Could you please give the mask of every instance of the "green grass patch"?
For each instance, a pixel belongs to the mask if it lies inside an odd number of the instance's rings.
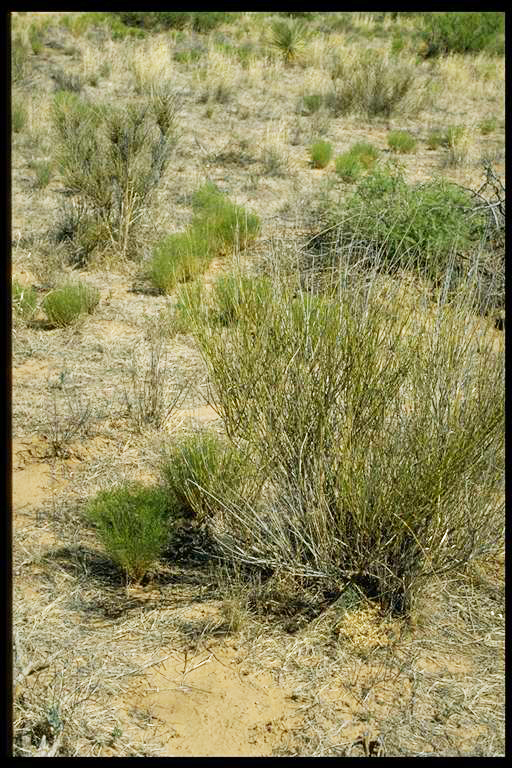
[[[493,53],[504,53],[505,14],[501,12],[465,12],[435,12],[422,14],[422,27],[420,33],[422,41],[421,52],[423,56],[428,57],[453,53],[476,53],[484,50]]]
[[[30,286],[24,286],[17,279],[12,279],[11,298],[13,308],[17,315],[27,322],[31,320],[34,315],[37,308],[37,292]]]
[[[349,150],[336,158],[335,163],[336,172],[345,182],[354,182],[361,176],[364,171],[372,168],[379,157],[379,151],[375,146],[367,142],[356,142]]]

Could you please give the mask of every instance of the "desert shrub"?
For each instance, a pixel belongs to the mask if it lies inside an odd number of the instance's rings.
[[[136,428],[140,431],[148,424],[158,429],[171,416],[181,399],[182,393],[180,387],[170,382],[170,368],[167,363],[166,346],[165,337],[160,328],[152,328],[146,335],[145,343],[139,343],[133,346],[131,363],[127,368],[128,380],[123,389],[123,393],[128,415],[132,420]]]
[[[13,93],[11,105],[11,128],[14,133],[20,133],[25,128],[28,118],[28,112],[24,102],[20,96]]]
[[[393,56],[373,50],[362,50],[354,59],[334,58],[330,63],[331,79],[331,86],[325,97],[325,104],[336,117],[351,112],[364,114],[370,119],[377,116],[389,117],[397,111],[403,112],[405,108],[405,98],[413,87],[415,80],[415,68],[413,59],[405,56]],[[415,108],[416,112],[419,104]]]
[[[168,495],[173,515],[195,520],[201,524],[219,512],[227,501],[243,494],[248,494],[252,499],[256,492],[256,487],[254,465],[249,463],[248,457],[214,432],[203,430],[192,434],[186,435],[164,449],[160,465],[161,482]]]
[[[14,33],[11,42],[11,78],[13,83],[18,83],[24,79],[29,71],[30,57],[30,46],[27,40],[19,33]]]
[[[224,326],[228,326],[236,322],[239,314],[241,305],[250,306],[251,304],[265,302],[269,294],[270,288],[268,279],[264,277],[252,277],[234,273],[221,276],[215,281],[213,288],[212,303],[210,314],[210,320]]]
[[[197,323],[196,336],[209,370],[216,403],[232,442],[245,444],[254,462],[261,466],[266,478],[266,495],[260,503],[216,492],[223,502],[221,512],[213,518],[212,533],[227,558],[316,580],[337,590],[348,581],[399,613],[408,610],[418,585],[431,576],[459,566],[475,555],[492,550],[503,534],[503,506],[496,493],[503,483],[503,350],[495,352],[490,330],[480,330],[469,302],[435,305],[431,314],[423,311],[426,298],[409,294],[406,281],[384,281],[362,269],[360,281],[352,277],[352,269],[339,268],[337,293],[320,301],[306,292],[297,297],[295,285],[274,280],[268,300],[255,306],[241,303],[237,323],[224,334],[206,324]]]
[[[203,311],[207,314],[207,309],[204,304],[203,289],[203,283],[198,279],[187,284],[185,283],[179,284],[176,288],[174,305],[167,311],[164,323],[169,335],[174,336],[179,333],[185,334],[191,332],[190,321],[191,312],[196,316]]]
[[[68,282],[45,296],[42,303],[43,308],[47,315],[49,322],[54,325],[62,327],[74,323],[82,314],[91,314],[99,303],[100,295],[98,289],[79,282]]]
[[[421,53],[426,57],[454,52],[458,53],[475,52],[486,50],[503,53],[504,47],[504,24],[505,18],[503,12],[465,12],[436,12],[423,14],[421,33],[422,42]]]
[[[408,185],[400,170],[386,167],[375,169],[360,181],[354,194],[339,206],[334,205],[330,215],[331,223],[338,223],[335,237],[349,234],[360,238],[394,268],[401,262],[414,260],[418,268],[426,275],[435,280],[440,280],[455,253],[461,258],[480,245],[486,226],[484,214],[476,210],[470,192],[443,179]]]
[[[273,48],[280,53],[286,63],[290,63],[295,60],[304,48],[308,38],[308,30],[304,22],[299,19],[287,18],[289,19],[279,19],[273,22],[271,28],[271,36],[270,43]]]
[[[194,193],[192,201],[194,213],[191,223],[191,228],[194,233],[199,233],[208,238],[212,251],[217,254],[231,250],[237,243],[243,248],[260,232],[260,221],[257,215],[230,201],[214,184],[208,182]]]
[[[37,306],[37,294],[34,288],[30,286],[23,286],[18,280],[14,279],[12,280],[11,299],[13,308],[17,315],[25,321],[30,321],[35,313]]]
[[[311,146],[310,151],[311,163],[314,168],[325,168],[329,163],[332,157],[332,145],[326,141],[321,140],[316,142]]]
[[[130,104],[126,107],[96,105],[80,98],[75,93],[61,92],[56,94],[53,107],[53,120],[57,136],[56,156],[61,176],[68,190],[76,196],[80,205],[80,220],[86,224],[86,241],[82,250],[80,240],[76,243],[77,251],[84,250],[88,256],[95,248],[114,248],[120,255],[135,258],[137,251],[137,234],[142,224],[142,215],[149,204],[167,166],[176,142],[176,126],[177,102],[173,92],[165,84],[152,90],[147,100]],[[79,227],[74,236],[81,233]],[[91,239],[96,241],[91,247]]]
[[[482,135],[488,135],[492,133],[496,130],[498,122],[496,116],[490,116],[481,120],[479,124],[479,128]]]
[[[159,242],[154,249],[149,269],[149,277],[161,293],[169,293],[179,283],[191,280],[204,271],[214,257],[227,253],[237,244],[241,247],[245,247],[250,239],[254,238],[259,231],[260,224],[257,216],[248,212],[228,199],[212,183],[207,183],[194,192],[192,203],[194,212],[188,231],[169,235]]]
[[[388,136],[388,146],[394,151],[402,153],[408,153],[414,151],[417,143],[415,137],[407,131],[396,130],[389,133]]]
[[[346,182],[355,182],[362,173],[363,169],[358,157],[348,152],[336,157],[335,164],[336,173]]]
[[[57,92],[63,92],[67,91],[79,94],[83,90],[84,80],[81,75],[68,72],[60,69],[57,69],[52,72],[52,78],[54,82],[54,90]]]
[[[128,579],[139,583],[150,568],[159,558],[167,546],[170,532],[169,502],[167,495],[160,487],[150,487],[134,483],[99,492],[87,505],[87,517],[94,524],[105,549],[114,562],[123,569]]]
[[[200,232],[192,230],[181,233],[176,233],[168,235],[157,243],[153,250],[149,273],[149,277],[161,294],[170,293],[178,283],[185,282],[193,279],[207,268],[211,258],[211,253],[208,239]]]
[[[48,185],[52,175],[52,163],[44,160],[42,161],[34,161],[29,165],[34,172],[35,176],[35,184],[36,188],[40,189],[44,188]]]
[[[349,150],[336,158],[335,163],[336,172],[345,182],[354,182],[360,177],[364,170],[372,168],[379,156],[379,150],[369,142],[356,142]]]
[[[160,12],[117,12],[109,14],[114,17],[118,17],[125,26],[153,30],[174,28],[179,29],[189,26],[199,33],[207,33],[219,25],[235,21],[239,14],[235,12],[174,12],[162,11]]]
[[[319,111],[323,107],[325,99],[323,93],[310,93],[308,94],[303,94],[299,108],[307,114],[310,114]]]

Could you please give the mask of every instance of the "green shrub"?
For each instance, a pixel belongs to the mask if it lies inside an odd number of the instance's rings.
[[[336,117],[351,112],[363,114],[369,119],[378,116],[389,117],[396,112],[403,112],[405,108],[404,100],[411,90],[415,81],[415,67],[414,60],[406,56],[392,56],[373,50],[362,50],[354,60],[335,58],[331,61],[331,87],[326,96],[325,103]],[[419,102],[413,107],[416,114],[419,108]]]
[[[82,315],[87,313],[91,314],[99,303],[100,295],[98,289],[79,282],[70,282],[46,295],[42,304],[43,308],[47,315],[49,322],[56,326],[63,327],[73,323]]]
[[[466,190],[443,179],[408,185],[400,171],[386,168],[378,168],[361,180],[354,194],[331,212],[332,223],[338,221],[337,238],[343,233],[360,237],[391,265],[414,259],[423,273],[434,279],[440,279],[455,253],[466,254],[480,244],[485,228],[484,214],[476,212],[470,216],[473,210],[472,197]]]
[[[187,232],[168,235],[154,249],[149,271],[149,277],[161,293],[169,293],[179,283],[191,280],[206,269],[213,258],[228,253],[237,243],[243,248],[259,231],[260,225],[259,218],[229,200],[212,183],[207,183],[195,191],[192,202],[194,213]]]
[[[39,189],[44,188],[48,185],[51,178],[52,172],[52,164],[47,161],[35,161],[31,163],[31,167],[35,174],[35,186]]]
[[[203,233],[192,229],[182,233],[171,234],[161,240],[154,248],[150,266],[149,276],[156,288],[163,294],[170,293],[175,287],[177,283],[186,282],[193,279],[207,268],[212,256],[208,240]]]
[[[203,283],[198,280],[185,284],[181,284],[177,286],[175,297],[175,303],[171,310],[167,315],[166,320],[166,326],[170,335],[173,336],[179,333],[185,334],[191,332],[191,313],[196,315],[202,311],[203,307]]]
[[[379,157],[379,153],[378,149],[368,142],[356,142],[348,151],[337,157],[335,162],[336,172],[345,182],[352,182],[356,181],[365,169],[368,170],[373,166]]]
[[[346,182],[355,182],[359,177],[363,171],[362,165],[358,157],[348,152],[336,157],[335,164],[336,173]]]
[[[137,235],[142,225],[144,212],[147,208],[169,162],[176,142],[176,128],[177,102],[172,90],[165,83],[151,90],[147,100],[130,104],[126,107],[98,105],[80,98],[74,93],[60,92],[55,95],[52,114],[56,135],[56,152],[59,169],[65,185],[79,200],[81,220],[88,223],[85,228],[87,243],[76,243],[78,253],[84,251],[87,256],[96,248],[115,248],[121,256],[135,258],[139,252]],[[96,232],[97,242],[90,243]],[[75,235],[82,231],[78,228]]]
[[[243,207],[234,203],[224,196],[214,184],[208,182],[195,192],[192,201],[194,212],[191,224],[191,228],[194,233],[200,233],[208,239],[211,249],[216,255],[231,250],[237,242],[243,248],[260,232],[260,221],[257,215],[246,211]]]
[[[11,296],[13,308],[17,315],[26,321],[30,321],[35,313],[37,306],[37,294],[34,288],[21,285],[18,280],[14,279],[12,281],[12,291]]]
[[[332,157],[332,152],[333,152],[331,143],[326,141],[321,140],[316,142],[311,146],[310,151],[311,163],[314,168],[325,168],[329,163]]]
[[[391,150],[402,153],[408,153],[414,151],[417,143],[415,137],[407,131],[396,130],[389,133],[388,136],[388,145]]]
[[[99,493],[87,506],[87,516],[96,527],[99,536],[108,554],[116,564],[122,568],[129,579],[139,583],[149,569],[159,558],[168,544],[170,526],[169,509],[169,501],[166,493],[160,488],[146,487],[139,484],[131,484]]]
[[[383,281],[361,264],[361,271],[339,265],[336,298],[320,301],[306,293],[297,298],[295,285],[275,279],[267,301],[258,305],[239,304],[238,322],[224,334],[198,322],[195,334],[208,367],[218,407],[231,440],[244,446],[266,475],[265,496],[259,503],[217,489],[212,492],[224,503],[213,533],[226,558],[315,580],[339,593],[342,584],[353,583],[397,612],[407,612],[418,586],[432,576],[463,564],[476,554],[491,551],[503,534],[503,509],[497,493],[503,482],[503,349],[494,351],[491,330],[475,333],[477,322],[470,304],[435,304],[430,314],[420,310],[428,303],[426,296],[407,293],[412,289],[405,281]]]
[[[263,277],[253,278],[245,275],[229,274],[219,277],[214,284],[212,300],[211,318],[220,325],[227,326],[236,323],[242,304],[246,306],[267,300],[270,288],[268,279]]]
[[[480,131],[482,135],[487,135],[494,132],[496,130],[498,122],[496,116],[489,116],[480,121],[479,126]]]
[[[13,94],[11,106],[11,125],[13,133],[20,133],[25,128],[28,117],[28,111],[21,97]]]
[[[505,18],[503,12],[436,12],[423,14],[421,35],[423,43],[421,53],[426,57],[454,52],[458,53],[486,51],[504,53],[504,24]]]
[[[255,477],[254,468],[238,450],[214,433],[204,430],[190,435],[186,435],[165,449],[160,464],[160,472],[162,483],[168,495],[174,516],[194,519],[200,523],[212,518],[222,509],[225,502],[238,496],[243,492],[253,496],[255,487]]]
[[[324,104],[325,99],[323,94],[319,93],[313,93],[309,94],[305,94],[302,96],[301,105],[302,110],[309,114],[316,112],[320,110]]]

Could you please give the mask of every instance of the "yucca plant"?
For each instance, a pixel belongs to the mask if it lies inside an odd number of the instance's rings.
[[[296,19],[280,19],[272,22],[271,33],[271,44],[282,56],[285,62],[288,63],[295,61],[304,48],[308,38],[308,30],[306,25],[303,21]]]

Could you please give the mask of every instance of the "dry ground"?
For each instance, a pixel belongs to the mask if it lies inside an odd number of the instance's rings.
[[[183,388],[184,398],[159,429],[137,430],[126,410],[133,351],[147,354],[146,330],[173,299],[136,291],[137,265],[99,262],[80,274],[101,290],[97,311],[73,328],[50,329],[16,320],[13,327],[13,595],[15,752],[20,755],[504,755],[504,571],[502,554],[426,589],[411,625],[381,615],[370,601],[351,608],[339,601],[312,617],[303,605],[294,615],[283,615],[286,581],[264,590],[242,590],[212,563],[189,559],[159,566],[145,587],[126,586],[83,519],[84,504],[96,491],[122,479],[153,480],[161,445],[198,422],[223,429],[206,400],[206,371],[190,335],[166,339],[166,382],[168,397]],[[207,178],[262,217],[261,251],[268,238],[289,236],[310,193],[334,173],[309,168],[308,144],[322,133],[340,154],[356,139],[370,140],[386,153],[388,128],[409,128],[420,138],[418,152],[402,157],[409,179],[426,179],[439,172],[468,186],[480,182],[479,157],[492,155],[503,173],[503,62],[481,55],[419,65],[419,76],[431,75],[438,86],[426,111],[387,122],[297,114],[296,104],[307,83],[322,79],[322,52],[328,44],[369,45],[372,39],[320,39],[306,51],[305,65],[286,67],[278,60],[257,58],[245,68],[206,39],[208,70],[202,81],[194,64],[173,60],[172,51],[196,44],[197,36],[160,34],[145,41],[92,42],[84,35],[75,37],[55,23],[46,30],[42,52],[32,56],[32,74],[14,88],[28,103],[28,125],[12,139],[12,275],[43,292],[67,269],[47,235],[57,216],[62,187],[56,172],[45,189],[35,188],[32,161],[51,157],[52,141],[49,113],[55,68],[86,75],[108,61],[111,73],[83,90],[94,99],[121,102],[133,97],[137,61],[143,81],[164,65],[182,97],[181,141],[146,225],[150,244],[161,234],[187,226],[190,193]],[[443,166],[443,150],[428,150],[424,141],[431,125],[466,124],[470,138],[465,162],[456,168]],[[221,30],[225,38],[264,39],[264,23],[246,18],[236,28]],[[495,133],[479,134],[478,121],[492,113],[499,118]],[[203,94],[222,82],[228,95],[224,104]],[[265,166],[265,147],[275,148],[276,168]]]

